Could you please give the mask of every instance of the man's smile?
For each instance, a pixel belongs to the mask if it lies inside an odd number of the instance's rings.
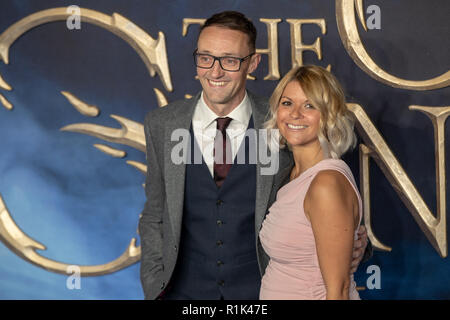
[[[226,82],[224,81],[219,81],[209,80],[208,78],[208,82],[210,86],[215,87],[222,87],[226,85]]]

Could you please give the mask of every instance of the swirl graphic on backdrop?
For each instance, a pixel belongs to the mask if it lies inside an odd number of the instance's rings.
[[[417,81],[402,79],[394,76],[385,71],[376,64],[365,49],[358,32],[355,14],[355,9],[365,31],[367,31],[367,27],[364,19],[363,0],[336,0],[336,17],[338,29],[342,42],[346,50],[355,63],[365,72],[374,79],[393,87],[419,91],[424,90],[432,90],[446,87],[450,85],[450,70],[439,76],[428,80]]]
[[[99,26],[115,34],[127,42],[140,56],[152,77],[157,73],[167,91],[173,91],[167,57],[164,34],[159,31],[157,40],[153,39],[143,30],[121,15],[114,13],[110,16],[93,10],[81,8],[80,13],[81,21]],[[15,223],[0,193],[0,241],[16,254],[28,262],[52,272],[66,274],[70,265],[41,256],[36,250],[46,250],[45,246],[27,235]],[[122,125],[121,129],[110,128],[97,125],[80,123],[66,126],[60,130],[88,134],[110,142],[127,145],[144,152],[145,148],[145,139],[143,125],[120,116],[110,115]],[[66,21],[71,15],[66,8],[54,8],[37,12],[22,19],[11,26],[0,35],[0,58],[5,64],[9,63],[8,55],[10,46],[22,35],[31,29],[43,24],[55,21]],[[80,266],[80,276],[96,276],[112,273],[127,267],[140,260],[140,246],[136,246],[136,238],[132,238],[127,248],[120,257],[106,264]],[[100,111],[96,106],[89,105],[80,100],[68,91],[61,92],[74,107],[82,114],[89,117],[96,117]],[[96,148],[114,157],[125,157],[126,152],[101,144],[94,144]],[[134,161],[127,161],[128,164],[136,168],[143,173],[147,172],[145,164]],[[0,101],[6,109],[13,110],[13,105],[0,93]],[[160,108],[167,103],[163,95],[159,90],[155,89]],[[9,91],[13,89],[0,75],[0,88]]]

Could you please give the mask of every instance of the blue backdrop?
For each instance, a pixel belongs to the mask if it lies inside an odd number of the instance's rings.
[[[320,62],[313,52],[304,52],[304,64],[331,65],[333,71],[345,87],[349,101],[361,104],[385,139],[432,211],[436,213],[436,200],[433,127],[430,120],[420,113],[408,110],[408,105],[449,106],[450,90],[446,88],[430,91],[414,91],[394,88],[374,80],[357,66],[345,51],[337,30],[334,1],[325,0],[315,1],[300,0],[202,1],[198,0],[140,1],[99,0],[95,1],[19,0],[0,2],[0,33],[25,16],[45,9],[73,5],[91,9],[110,15],[117,11],[156,39],[159,30],[165,34],[173,92],[166,92],[158,76],[152,78],[137,53],[123,40],[102,28],[83,22],[80,30],[69,30],[63,21],[37,26],[17,40],[10,49],[10,64],[0,63],[0,73],[15,90],[0,92],[15,106],[11,112],[0,106],[0,193],[17,224],[31,237],[46,245],[48,249],[40,252],[43,256],[70,264],[85,265],[103,264],[117,258],[126,248],[131,238],[137,236],[138,217],[144,205],[144,174],[126,164],[125,160],[145,161],[145,154],[130,147],[120,146],[129,155],[124,159],[112,158],[91,146],[104,141],[82,134],[60,131],[67,124],[89,122],[117,128],[121,127],[109,115],[114,114],[142,123],[146,112],[158,106],[153,88],[159,88],[170,102],[199,91],[191,54],[196,46],[198,26],[191,26],[186,37],[182,36],[182,18],[206,18],[215,12],[226,10],[240,10],[253,20],[259,33],[256,47],[267,48],[267,31],[260,18],[283,19],[278,25],[280,71],[283,76],[291,67],[289,19],[326,19],[327,34],[323,35],[315,24],[303,27],[303,42],[309,44],[321,36],[323,57]],[[362,299],[450,299],[450,264],[448,258],[440,258],[380,170],[372,164],[371,177],[373,227],[380,240],[393,248],[392,252],[376,252],[368,263],[361,265],[356,275],[357,285],[366,287],[369,265],[378,265],[381,272],[381,288],[360,291]],[[445,0],[423,1],[399,0],[395,1],[365,0],[365,7],[374,4],[381,8],[381,28],[360,33],[365,46],[379,66],[399,77],[414,80],[428,79],[449,70],[450,4]],[[69,290],[66,286],[67,276],[49,272],[25,261],[0,243],[0,299],[143,299],[139,278],[139,263],[112,274],[81,279],[81,289]],[[269,97],[277,82],[263,79],[269,71],[265,54],[254,81],[249,81],[249,90]],[[102,110],[99,118],[86,118],[73,108],[59,91],[69,91],[87,103],[96,105]],[[345,157],[358,179],[358,155],[356,151]],[[450,128],[446,125],[447,153],[449,148]]]

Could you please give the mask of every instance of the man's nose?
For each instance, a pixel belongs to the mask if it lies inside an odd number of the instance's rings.
[[[221,68],[219,60],[215,60],[212,67],[211,68],[211,75],[214,76],[219,76],[223,75],[224,70]]]

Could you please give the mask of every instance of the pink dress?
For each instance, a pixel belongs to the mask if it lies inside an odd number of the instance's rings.
[[[263,223],[259,236],[264,249],[271,258],[262,280],[260,294],[260,300],[273,300],[326,299],[326,290],[320,269],[312,227],[304,212],[303,204],[305,196],[313,179],[320,170],[336,170],[343,174],[349,181],[353,187],[358,197],[360,222],[362,214],[362,202],[352,174],[350,169],[344,161],[333,159],[326,159],[321,161],[284,186],[278,191],[275,203],[271,206],[270,211]],[[350,278],[351,282],[349,296],[353,300],[360,300],[359,295],[356,289],[356,285],[351,274]],[[354,236],[357,237],[357,229]]]

